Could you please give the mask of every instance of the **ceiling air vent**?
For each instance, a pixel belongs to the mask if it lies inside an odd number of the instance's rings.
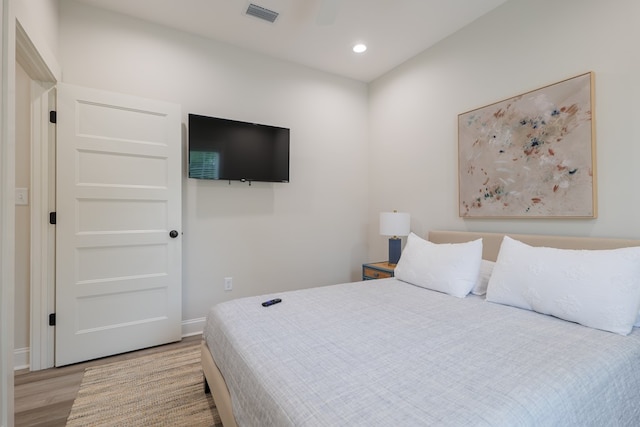
[[[252,3],[250,3],[245,14],[250,15],[269,22],[272,23],[275,21],[279,14],[278,12],[273,11]]]

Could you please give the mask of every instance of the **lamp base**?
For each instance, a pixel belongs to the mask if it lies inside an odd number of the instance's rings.
[[[400,258],[401,254],[401,238],[394,237],[389,239],[389,264],[393,265],[397,264]]]

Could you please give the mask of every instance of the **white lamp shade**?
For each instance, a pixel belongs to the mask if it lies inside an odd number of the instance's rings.
[[[410,232],[410,217],[409,213],[395,212],[382,212],[380,215],[380,234],[387,236],[407,236]]]

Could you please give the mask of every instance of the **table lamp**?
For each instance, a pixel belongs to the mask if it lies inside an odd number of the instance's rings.
[[[407,236],[410,232],[410,217],[409,213],[395,212],[384,212],[380,213],[380,234],[386,236],[393,236],[389,238],[389,264],[397,264],[401,254],[401,238],[398,236]]]

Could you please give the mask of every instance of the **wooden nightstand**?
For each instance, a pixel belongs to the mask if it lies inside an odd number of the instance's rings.
[[[363,264],[362,269],[362,276],[363,280],[370,280],[377,279],[394,277],[394,270],[396,266],[395,264],[390,264],[386,261],[382,261],[384,262],[379,262]]]

